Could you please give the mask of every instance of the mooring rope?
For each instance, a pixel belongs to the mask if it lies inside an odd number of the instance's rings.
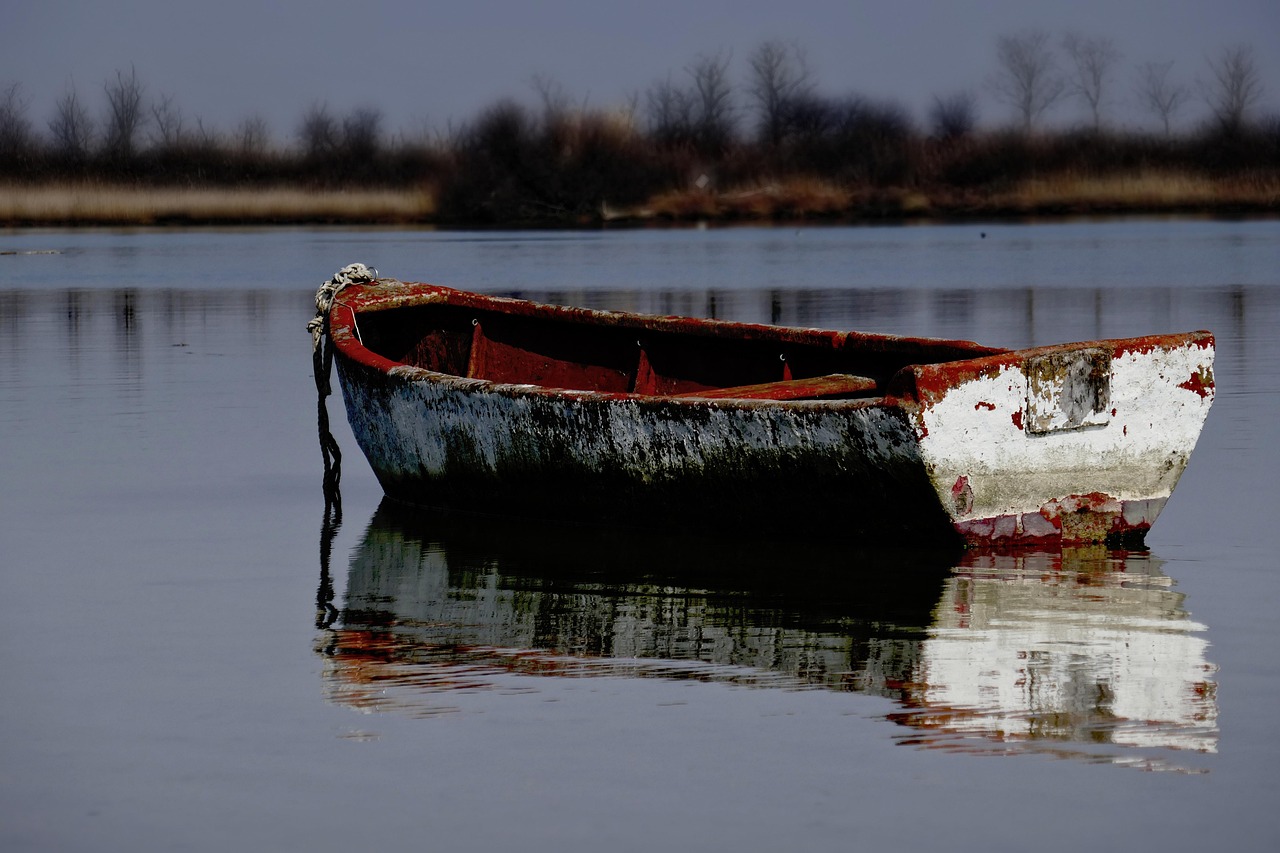
[[[313,350],[318,350],[327,331],[328,315],[337,294],[349,284],[372,282],[377,280],[377,270],[360,263],[352,263],[342,268],[328,281],[321,284],[315,295],[316,315],[307,325],[307,329],[311,333],[313,341]]]
[[[333,515],[335,525],[341,521],[341,499],[339,490],[341,458],[340,448],[330,431],[326,400],[331,393],[330,377],[333,357],[332,342],[329,336],[329,318],[330,310],[339,292],[349,284],[377,281],[377,271],[359,263],[353,263],[341,269],[328,281],[320,285],[315,295],[316,315],[306,326],[313,339],[313,371],[318,394],[317,411],[319,441],[324,462],[324,489],[326,504],[326,519]]]

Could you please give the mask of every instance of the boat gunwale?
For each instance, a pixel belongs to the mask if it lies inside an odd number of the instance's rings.
[[[1029,359],[1087,348],[1108,350],[1113,360],[1126,354],[1191,345],[1215,349],[1214,334],[1206,330],[1050,344],[1018,349],[992,347],[964,340],[772,325],[674,315],[656,315],[555,305],[512,297],[473,293],[439,285],[385,280],[348,286],[338,293],[331,306],[329,334],[334,346],[344,357],[382,374],[408,381],[426,381],[460,391],[495,393],[511,396],[545,396],[582,401],[652,402],[667,405],[731,407],[777,407],[815,409],[842,409],[912,403],[941,395],[957,383],[1025,363]],[[511,316],[686,335],[799,344],[901,344],[975,350],[974,357],[906,364],[883,383],[884,394],[850,399],[791,399],[709,398],[686,394],[662,394],[589,390],[497,381],[436,371],[393,360],[366,347],[360,337],[357,315],[432,305],[471,307]]]
[[[1186,346],[1216,351],[1216,337],[1211,331],[1201,330],[1149,335],[1126,338],[1112,338],[1050,344],[1006,351],[986,356],[950,361],[909,365],[895,374],[887,384],[887,396],[902,396],[926,399],[944,394],[952,387],[962,382],[995,374],[1004,369],[1024,366],[1028,361],[1058,354],[1065,354],[1087,349],[1103,350],[1112,362],[1128,354],[1145,354],[1157,350],[1170,350]],[[1211,389],[1214,384],[1211,376],[1204,384]]]
[[[472,378],[423,368],[383,356],[362,344],[357,315],[433,305],[472,307],[509,316],[695,337],[724,338],[741,341],[838,347],[850,344],[891,345],[900,344],[969,350],[985,355],[1004,351],[961,339],[916,337],[814,328],[781,326],[677,315],[659,315],[564,306],[505,296],[474,293],[426,283],[384,280],[345,287],[334,299],[331,310],[329,335],[336,349],[351,360],[383,374],[409,381],[427,381],[461,391],[546,396],[576,400],[651,402],[687,406],[803,408],[807,409],[860,408],[883,405],[894,396],[886,394],[859,398],[795,399],[706,398],[690,394],[663,394],[588,390]]]

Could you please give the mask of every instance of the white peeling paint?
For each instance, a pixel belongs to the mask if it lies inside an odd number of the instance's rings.
[[[960,383],[921,411],[921,452],[941,503],[957,521],[1034,513],[1050,502],[1074,495],[1102,493],[1122,502],[1168,498],[1187,463],[1213,399],[1213,389],[1179,388],[1195,375],[1211,375],[1213,350],[1191,344],[1168,349],[1125,353],[1111,362],[1110,402],[1105,422],[1036,434],[1026,430],[1029,386],[1021,363],[1007,366],[990,375]],[[966,498],[963,503],[952,498],[957,482],[966,483]]]

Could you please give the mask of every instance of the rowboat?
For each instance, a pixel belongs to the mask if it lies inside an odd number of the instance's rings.
[[[1204,331],[1007,350],[966,341],[799,328],[555,306],[382,278],[356,264],[334,278],[316,299],[337,367],[351,429],[387,496],[405,503],[492,515],[674,529],[834,534],[886,541],[1041,547],[1093,542],[1140,546],[1187,465],[1214,396],[1214,337]]]

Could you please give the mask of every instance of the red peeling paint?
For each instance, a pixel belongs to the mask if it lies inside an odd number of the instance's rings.
[[[1023,412],[1020,407],[1012,412],[1011,418],[1013,423],[1018,430],[1023,430]]]
[[[995,404],[985,401],[980,401],[974,405],[975,411],[981,409],[979,408],[984,408],[990,411],[994,411],[996,408]]]
[[[1145,355],[1160,349],[1166,349],[1176,346],[1190,345],[1203,349],[1213,349],[1215,345],[1215,339],[1211,332],[1204,331],[1195,332],[1196,337],[1192,341],[1176,340],[1178,336],[1160,335],[1145,336],[1126,340],[1118,342],[1114,350],[1114,358],[1120,358],[1129,354]]]
[[[966,476],[960,475],[951,489],[953,507],[958,515],[965,515],[972,511],[974,499],[973,491]]]
[[[1092,493],[1087,495],[1073,495],[1047,504],[1037,513],[1013,514],[954,522],[955,528],[972,548],[995,549],[1076,545],[1100,542],[1119,543],[1137,541],[1149,530],[1155,514],[1144,510],[1145,502],[1118,501],[1102,493]]]
[[[1211,369],[1202,367],[1187,380],[1177,386],[1191,391],[1199,395],[1202,399],[1207,398],[1214,388],[1214,381]]]

